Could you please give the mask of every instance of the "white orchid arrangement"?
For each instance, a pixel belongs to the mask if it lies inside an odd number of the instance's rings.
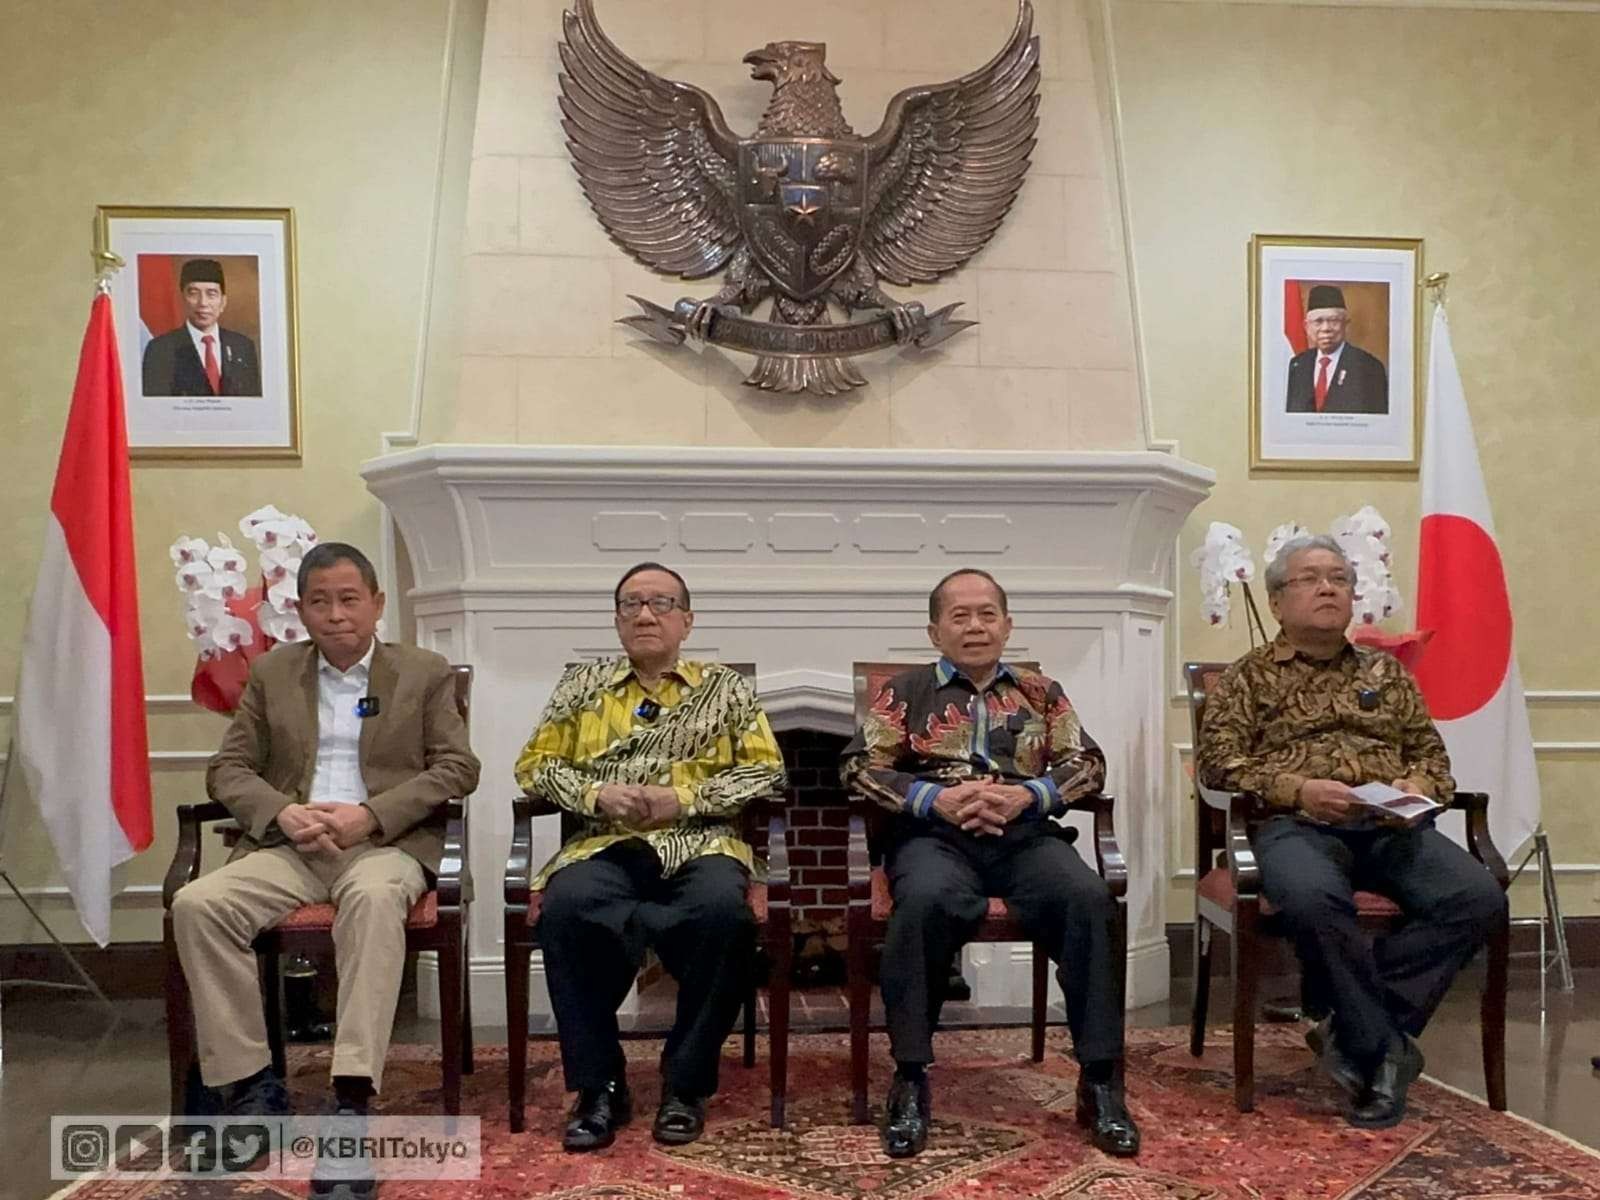
[[[240,605],[250,590],[246,576],[247,562],[226,534],[218,533],[218,545],[212,546],[202,539],[183,535],[171,546],[170,554],[176,569],[175,583],[185,598],[185,620],[202,660],[213,660],[254,645],[257,629],[266,637],[279,642],[303,641],[307,635],[298,613],[297,575],[302,557],[318,540],[313,528],[302,519],[267,504],[239,521],[240,533],[256,545],[263,596],[253,609],[244,609],[255,621],[240,614]]]
[[[1401,611],[1402,601],[1390,567],[1390,526],[1375,508],[1368,505],[1349,515],[1336,519],[1328,530],[1347,555],[1356,574],[1353,602],[1355,625],[1373,625]],[[1230,618],[1232,584],[1240,584],[1253,620],[1260,625],[1248,584],[1255,578],[1255,563],[1238,527],[1215,521],[1208,528],[1204,543],[1190,558],[1200,574],[1202,611],[1211,625],[1222,625]],[[1312,534],[1310,529],[1291,521],[1274,528],[1268,536],[1261,560],[1269,566],[1289,541]]]

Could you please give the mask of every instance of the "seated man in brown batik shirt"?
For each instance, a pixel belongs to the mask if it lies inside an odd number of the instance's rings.
[[[893,1158],[918,1154],[926,1145],[932,1100],[927,1073],[949,962],[984,919],[988,897],[1003,897],[1035,941],[1047,947],[1057,966],[1080,1072],[1078,1116],[1102,1151],[1126,1157],[1138,1153],[1139,1133],[1123,1102],[1121,1067],[1124,1045],[1114,900],[1105,884],[1070,844],[1071,832],[1048,818],[1065,804],[1101,789],[1105,757],[1086,732],[1059,684],[1037,672],[1008,665],[1001,658],[1012,627],[1004,589],[984,571],[962,570],[942,579],[929,596],[929,637],[942,656],[936,663],[906,670],[885,685],[844,757],[844,781],[894,812],[883,853],[893,901],[879,975],[896,1071],[886,1106],[883,1147]]]
[[[1265,570],[1270,606],[1281,627],[1278,637],[1232,664],[1208,696],[1197,759],[1201,781],[1209,787],[1255,793],[1275,811],[1252,836],[1264,892],[1293,936],[1300,960],[1333,1012],[1307,1036],[1327,1072],[1350,1093],[1349,1121],[1365,1129],[1392,1126],[1404,1118],[1406,1090],[1424,1066],[1416,1039],[1457,973],[1505,917],[1506,897],[1482,865],[1429,824],[1415,827],[1377,821],[1351,794],[1351,788],[1377,781],[1448,805],[1455,791],[1446,750],[1411,674],[1390,654],[1350,643],[1344,635],[1352,619],[1354,571],[1336,540],[1320,535],[1291,540]],[[1406,923],[1375,943],[1360,930],[1353,896],[1357,889],[1381,892],[1403,909]]]

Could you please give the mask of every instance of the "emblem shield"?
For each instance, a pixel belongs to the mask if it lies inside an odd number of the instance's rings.
[[[864,231],[868,160],[864,144],[823,138],[789,138],[785,139],[747,139],[740,144],[740,221],[754,258],[794,299],[809,299],[821,293],[852,263]]]

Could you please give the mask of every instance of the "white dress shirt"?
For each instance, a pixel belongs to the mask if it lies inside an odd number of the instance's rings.
[[[357,713],[357,702],[368,694],[370,667],[376,644],[375,638],[362,659],[342,673],[318,653],[318,740],[315,766],[308,801],[359,804],[368,800],[368,793],[360,768],[359,744],[363,719]]]

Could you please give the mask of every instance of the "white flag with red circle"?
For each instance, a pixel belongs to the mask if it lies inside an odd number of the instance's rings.
[[[1514,625],[1506,581],[1468,409],[1443,306],[1438,305],[1433,320],[1421,472],[1422,495],[1416,624],[1435,633],[1414,672],[1450,753],[1452,771],[1461,790],[1488,792],[1490,832],[1503,855],[1513,854],[1539,825],[1541,801],[1526,702],[1513,646]]]

